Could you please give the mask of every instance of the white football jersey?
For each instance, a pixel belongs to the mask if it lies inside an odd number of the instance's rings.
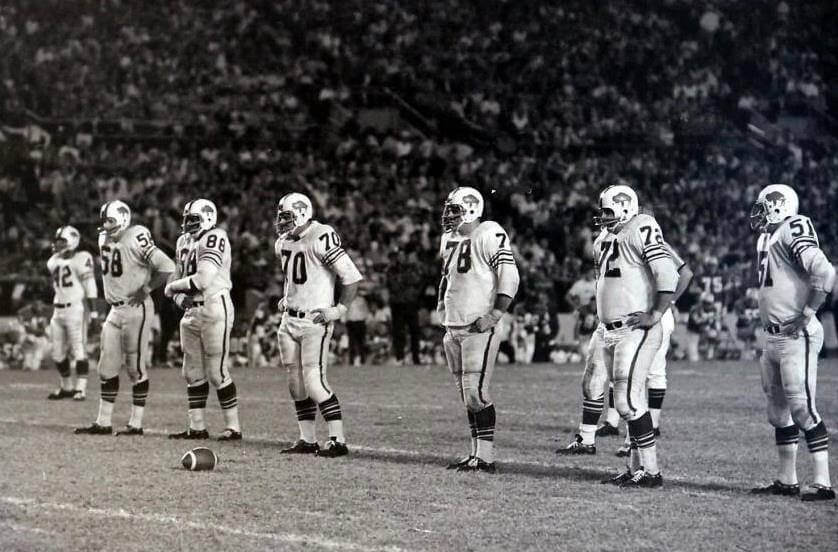
[[[314,309],[331,307],[335,305],[335,282],[337,277],[344,286],[361,281],[363,277],[347,253],[342,247],[340,237],[332,227],[312,220],[310,224],[299,236],[277,239],[275,243],[275,254],[280,261],[284,279],[285,302],[288,308],[299,311],[308,312]]]
[[[517,269],[507,234],[499,224],[493,221],[482,221],[469,236],[463,236],[457,233],[445,232],[441,238],[440,254],[443,264],[443,276],[447,281],[443,299],[445,310],[443,325],[448,326],[466,326],[492,310],[496,296],[499,292],[513,296],[517,290],[517,277],[514,290],[498,290],[497,268],[503,265],[512,265],[517,275]]]
[[[153,269],[151,258],[157,249],[148,229],[140,225],[133,225],[123,231],[117,240],[112,239],[104,232],[100,232],[98,239],[105,297],[108,303],[127,302],[130,297],[150,281]],[[159,271],[167,267],[159,267]]]
[[[75,303],[87,297],[96,297],[96,287],[94,275],[94,267],[92,255],[86,251],[76,251],[68,258],[56,254],[51,256],[47,262],[47,267],[51,274],[54,292],[54,298],[53,303],[60,304]]]
[[[599,234],[594,243],[597,272],[597,309],[600,320],[606,323],[623,319],[629,314],[649,311],[655,306],[657,289],[654,276],[648,263],[664,260],[675,266],[671,254],[671,250],[664,241],[660,227],[653,217],[641,213],[632,218],[616,235],[604,230]]]
[[[193,300],[200,301],[206,298],[214,296],[220,292],[232,289],[231,272],[231,246],[226,230],[219,228],[213,228],[195,240],[191,234],[182,234],[178,239],[176,247],[178,261],[176,265],[175,279],[192,276],[197,272],[199,262],[209,262],[216,266],[217,270],[211,281],[203,291],[191,296]]]
[[[764,233],[760,235],[757,246],[758,264],[760,318],[764,324],[785,324],[800,314],[806,305],[811,289],[809,276],[800,263],[800,254],[811,247],[819,248],[819,241],[811,220],[807,216],[797,215],[786,219],[772,234]]]

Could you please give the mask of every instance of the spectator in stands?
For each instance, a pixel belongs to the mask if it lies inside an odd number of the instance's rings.
[[[574,331],[574,338],[577,344],[577,350],[580,356],[584,359],[587,355],[588,345],[592,335],[599,323],[596,306],[596,296],[591,296],[587,303],[582,305],[577,311],[576,321]]]
[[[595,299],[596,295],[596,276],[594,267],[590,266],[585,271],[583,275],[571,285],[566,294],[565,299],[574,311],[578,311],[581,307],[586,306],[590,303],[591,299]]]
[[[704,350],[704,359],[712,361],[715,357],[715,347],[719,342],[722,329],[721,314],[715,303],[715,298],[713,294],[705,291],[701,295],[698,303],[691,308],[689,315],[687,327],[688,334],[687,341],[687,359],[691,362],[698,362],[701,358],[700,351]]]

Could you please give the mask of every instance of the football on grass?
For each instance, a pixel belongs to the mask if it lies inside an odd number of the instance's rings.
[[[191,471],[204,471],[213,470],[216,466],[218,462],[218,458],[214,452],[205,447],[198,447],[186,452],[181,459],[182,466]]]

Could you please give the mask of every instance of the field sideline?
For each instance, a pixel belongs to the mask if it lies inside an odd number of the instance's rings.
[[[0,371],[0,550],[334,550],[776,550],[796,548],[809,551],[838,549],[838,502],[806,503],[786,497],[752,498],[746,489],[774,478],[773,432],[766,422],[757,366],[753,363],[672,363],[659,443],[665,486],[662,490],[624,491],[597,482],[623,465],[613,454],[623,438],[599,439],[597,456],[557,457],[552,451],[570,441],[579,419],[581,365],[498,366],[491,389],[498,409],[498,475],[460,474],[443,469],[446,462],[467,450],[467,424],[449,376],[443,367],[333,367],[329,378],[343,405],[351,456],[339,459],[279,456],[278,448],[296,438],[296,424],[283,370],[242,370],[236,373],[245,441],[238,444],[202,442],[217,452],[221,465],[212,473],[190,473],[179,467],[180,454],[199,443],[170,442],[164,435],[186,426],[185,386],[177,370],[153,369],[143,437],[74,436],[71,429],[94,420],[99,390],[95,380],[86,403],[45,401],[57,378],[52,372]],[[838,362],[831,360],[821,364],[817,404],[835,443],[838,429]],[[124,374],[114,417],[116,427],[126,424],[131,389]],[[213,391],[207,418],[212,435],[221,432],[221,417]],[[809,482],[812,467],[802,438],[798,466],[801,483]],[[835,446],[831,461],[833,483],[838,477]],[[318,420],[318,438],[326,438],[324,423]]]

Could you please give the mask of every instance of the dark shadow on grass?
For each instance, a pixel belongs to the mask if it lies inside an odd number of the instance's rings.
[[[498,475],[515,474],[540,479],[566,479],[596,483],[615,474],[602,469],[562,463],[561,457],[554,456],[541,464],[517,461],[498,461]],[[355,458],[405,465],[438,465],[441,474],[446,473],[445,466],[455,458],[431,453],[417,453],[392,449],[371,450],[372,447],[354,448],[350,442],[350,457],[346,459],[319,459],[325,462],[341,462]],[[205,440],[187,441],[191,446],[211,446],[221,454],[226,450],[232,450],[244,447],[255,449],[274,449],[278,457],[287,457],[279,453],[280,449],[293,445],[290,441],[245,436],[244,440],[230,443],[220,442],[213,439]],[[708,482],[667,480],[664,472],[665,484],[663,492],[669,489],[679,489],[690,491],[735,493],[748,497],[747,489],[731,484]],[[38,427],[54,430],[63,433],[73,433],[66,424],[38,422]],[[167,439],[167,433],[159,430],[147,430],[145,436],[140,438],[145,440],[150,438]],[[78,439],[107,439],[108,435],[100,436],[79,435]],[[483,474],[463,474],[467,476],[483,476]],[[582,459],[576,460],[581,463]]]

